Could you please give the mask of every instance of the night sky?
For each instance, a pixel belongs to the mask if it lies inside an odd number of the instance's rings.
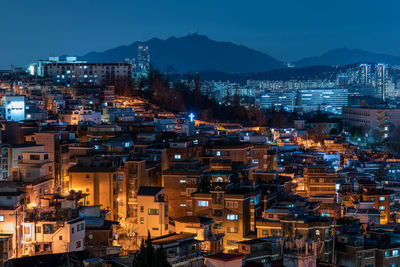
[[[235,42],[267,53],[281,60],[293,61],[306,56],[318,55],[334,48],[357,48],[400,56],[400,22],[399,15],[400,1],[344,0],[261,0],[257,1],[197,0],[174,1],[166,0],[111,0],[0,0],[0,69],[9,68],[10,64],[22,66],[38,59],[66,54],[71,55],[81,55],[91,51],[100,51],[136,41],[144,41],[153,37],[167,38],[173,35],[180,37],[192,32],[198,32],[216,40]]]

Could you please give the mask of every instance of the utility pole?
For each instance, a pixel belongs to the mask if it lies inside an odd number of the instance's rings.
[[[335,232],[336,218],[334,218],[333,228],[332,232],[333,230],[332,237],[333,241],[331,242],[333,242],[332,249],[332,264],[335,265],[336,265],[335,247]]]
[[[18,239],[18,208],[15,212],[15,213],[10,214],[10,216],[15,216],[15,240],[16,248],[15,252],[16,250],[15,258],[18,258],[19,256],[19,252],[18,248],[19,244]]]

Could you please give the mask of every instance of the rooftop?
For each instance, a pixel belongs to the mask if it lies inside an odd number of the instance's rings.
[[[158,194],[162,189],[163,191],[163,187],[158,187],[144,186],[140,186],[137,195],[146,196],[154,196]]]

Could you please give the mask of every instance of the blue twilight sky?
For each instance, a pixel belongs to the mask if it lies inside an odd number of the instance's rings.
[[[0,0],[0,69],[7,68],[11,64],[22,66],[40,58],[65,54],[74,55],[81,55],[91,51],[100,51],[136,41],[144,41],[153,37],[166,38],[172,35],[179,37],[197,31],[215,40],[235,42],[267,53],[281,60],[292,61],[308,56],[318,55],[331,49],[340,47],[357,48],[400,56],[400,2],[395,0],[241,0],[113,0]]]

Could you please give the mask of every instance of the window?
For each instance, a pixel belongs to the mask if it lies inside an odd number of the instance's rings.
[[[36,233],[41,233],[41,226],[36,226]]]
[[[365,258],[374,257],[374,252],[370,251],[372,252],[366,252],[365,254]]]
[[[152,228],[153,231],[158,231],[160,229],[158,228]]]
[[[379,197],[379,201],[385,201],[385,197]]]
[[[59,240],[62,240],[62,236],[59,236]]]
[[[77,241],[76,244],[76,248],[80,248],[81,246],[81,241]]]
[[[221,151],[216,151],[216,156],[221,156]]]
[[[48,158],[48,154],[45,154],[44,156],[44,160],[47,160]]]
[[[223,211],[220,209],[214,209],[213,212],[213,216],[221,217],[223,215]]]
[[[263,229],[262,232],[263,237],[264,236],[268,236],[268,234],[269,234],[267,229]]]
[[[54,232],[54,228],[53,224],[43,224],[43,234],[53,234]]]
[[[140,219],[140,223],[143,224],[144,224],[144,218],[142,216]]]
[[[237,221],[238,219],[238,215],[236,214],[227,214],[227,220],[230,221]]]
[[[238,208],[238,202],[236,201],[226,201],[226,207],[229,208]]]
[[[390,251],[385,251],[385,257],[390,257],[391,253],[390,255]]]
[[[180,206],[181,207],[186,207],[186,204],[185,203],[181,203]]]
[[[181,159],[181,155],[179,154],[175,154],[174,157],[174,159]]]
[[[30,160],[40,160],[40,155],[30,155]]]
[[[149,208],[148,210],[148,214],[151,215],[158,215],[159,214],[159,210],[157,209],[153,209]]]
[[[140,212],[142,212],[143,214],[144,210],[144,206],[140,206]]]
[[[316,235],[320,236],[318,235],[320,235],[320,230],[316,230]]]
[[[71,233],[74,234],[75,230],[75,228],[73,226],[71,229]]]
[[[397,250],[393,250],[392,252],[392,256],[399,256],[399,251]]]
[[[181,184],[186,183],[186,180],[184,179],[182,179],[179,181]]]
[[[213,225],[213,229],[222,229],[222,224],[220,223],[216,223]]]
[[[208,201],[198,201],[198,206],[201,207],[208,207]]]
[[[274,218],[274,214],[268,214],[268,218]]]
[[[373,201],[376,199],[374,197],[369,197],[371,198],[368,200]]]
[[[385,206],[379,206],[379,210],[385,210]]]
[[[84,223],[81,223],[77,225],[77,232],[84,230]]]
[[[4,222],[4,215],[0,215],[0,222]]]
[[[228,233],[237,233],[238,232],[238,228],[236,227],[228,227],[227,230]]]

